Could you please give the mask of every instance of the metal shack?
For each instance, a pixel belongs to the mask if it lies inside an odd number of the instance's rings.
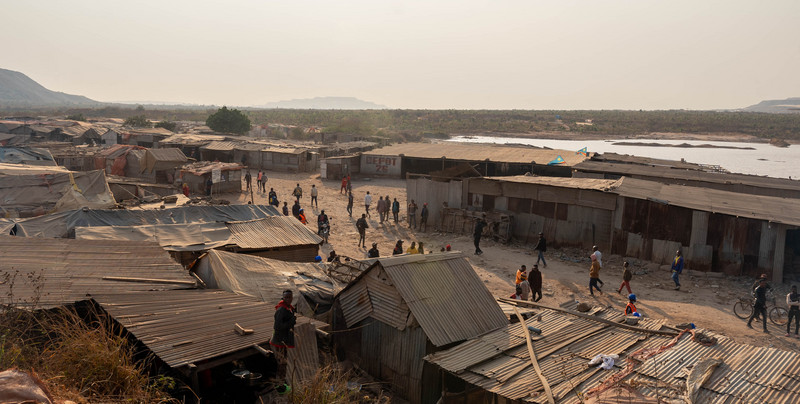
[[[354,362],[373,376],[391,384],[395,393],[413,403],[433,403],[439,398],[441,389],[438,371],[421,358],[457,342],[469,339],[506,325],[508,321],[497,303],[469,263],[459,252],[379,258],[337,295],[334,303],[333,326],[336,331],[335,342],[339,354]]]
[[[542,231],[552,245],[597,246],[616,254],[648,260],[662,264],[670,263],[677,249],[682,249],[688,269],[722,272],[731,275],[755,276],[764,272],[776,281],[800,279],[800,208],[795,199],[730,192],[713,189],[667,184],[624,177],[618,180],[516,176],[465,179],[464,194],[466,206],[479,211],[500,210],[514,213],[512,235],[524,242],[536,242],[538,232]],[[421,186],[419,178],[414,187]]]
[[[163,148],[158,149],[134,150],[127,154],[127,159],[126,176],[133,177],[156,183],[174,184],[176,171],[188,161],[186,157],[179,148]]]
[[[405,179],[406,174],[428,174],[465,163],[470,163],[483,175],[489,176],[500,175],[520,175],[528,172],[539,175],[566,177],[572,176],[572,166],[587,159],[584,155],[571,151],[519,146],[515,147],[484,144],[474,144],[451,142],[444,143],[412,143],[396,144],[362,153],[360,172],[365,175],[381,175]]]
[[[190,191],[196,195],[205,195],[206,191],[206,183],[208,179],[212,177],[212,171],[219,170],[221,174],[220,181],[213,185],[213,193],[238,192],[242,190],[242,166],[236,163],[231,163],[211,162],[201,161],[183,166],[180,171],[181,180],[185,183],[189,183]]]
[[[320,163],[321,178],[336,180],[340,180],[344,176],[360,173],[360,167],[361,155],[352,155],[348,156],[342,156],[330,157],[322,159]]]

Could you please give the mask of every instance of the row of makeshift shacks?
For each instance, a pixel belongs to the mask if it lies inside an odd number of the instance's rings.
[[[148,349],[161,364],[176,371],[201,397],[210,387],[207,382],[226,380],[236,360],[269,368],[273,307],[285,289],[294,289],[300,318],[295,328],[298,345],[288,353],[296,390],[312,379],[321,359],[316,347],[329,345],[339,360],[349,360],[395,396],[416,403],[549,403],[544,384],[548,385],[555,403],[606,402],[618,396],[619,402],[654,403],[664,399],[694,402],[744,402],[789,403],[800,401],[800,354],[745,345],[706,331],[675,329],[661,320],[644,318],[635,326],[623,325],[622,307],[594,307],[586,314],[576,312],[575,302],[556,308],[494,298],[468,261],[460,252],[392,256],[333,264],[314,263],[279,253],[285,244],[316,245],[317,235],[268,206],[241,205],[237,206],[195,206],[147,211],[79,210],[50,217],[0,221],[0,230],[6,235],[0,236],[0,275],[18,273],[13,286],[0,284],[3,303],[30,309],[46,309],[68,305],[108,317]],[[609,371],[589,364],[596,355],[618,355]],[[539,370],[539,376],[529,354],[528,336]],[[233,331],[236,324],[253,332],[241,335]],[[694,369],[704,369],[704,377],[696,377]],[[520,324],[514,305],[525,319]],[[297,249],[304,256],[315,252]]]

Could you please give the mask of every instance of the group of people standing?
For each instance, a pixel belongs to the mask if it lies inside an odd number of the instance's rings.
[[[538,268],[538,264],[534,264],[529,274],[526,265],[523,265],[517,270],[515,280],[515,293],[511,297],[512,299],[523,300],[528,300],[538,302],[542,297],[542,274]]]

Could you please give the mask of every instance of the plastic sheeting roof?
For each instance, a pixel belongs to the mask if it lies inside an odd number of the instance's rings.
[[[283,290],[290,289],[296,292],[295,296],[302,295],[305,299],[295,299],[299,311],[305,315],[313,316],[315,306],[332,306],[334,289],[340,289],[339,285],[328,277],[323,271],[326,264],[289,262],[250,255],[211,250],[201,260],[196,272],[209,288],[217,288],[243,295],[253,297],[266,302],[276,302],[280,300]]]
[[[105,173],[101,170],[87,172],[75,172],[29,175],[0,176],[0,212],[6,213],[10,211],[25,212],[40,211],[40,214],[81,208],[85,207],[99,209],[115,207],[116,202],[106,180]]]

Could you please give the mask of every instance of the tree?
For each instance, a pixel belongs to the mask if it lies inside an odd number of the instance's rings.
[[[218,132],[244,134],[250,130],[251,126],[250,119],[243,113],[236,109],[228,109],[225,105],[214,113],[209,116],[206,120],[206,125],[213,130]]]
[[[77,114],[73,114],[66,116],[67,121],[68,120],[82,121],[86,121],[86,120],[85,116],[81,113],[75,113]]]
[[[153,125],[157,128],[163,128],[174,132],[177,126],[178,125],[174,122],[168,121],[160,121]]]
[[[139,115],[130,117],[125,120],[124,123],[125,126],[140,127],[148,128],[152,127],[150,122],[145,115]]]

